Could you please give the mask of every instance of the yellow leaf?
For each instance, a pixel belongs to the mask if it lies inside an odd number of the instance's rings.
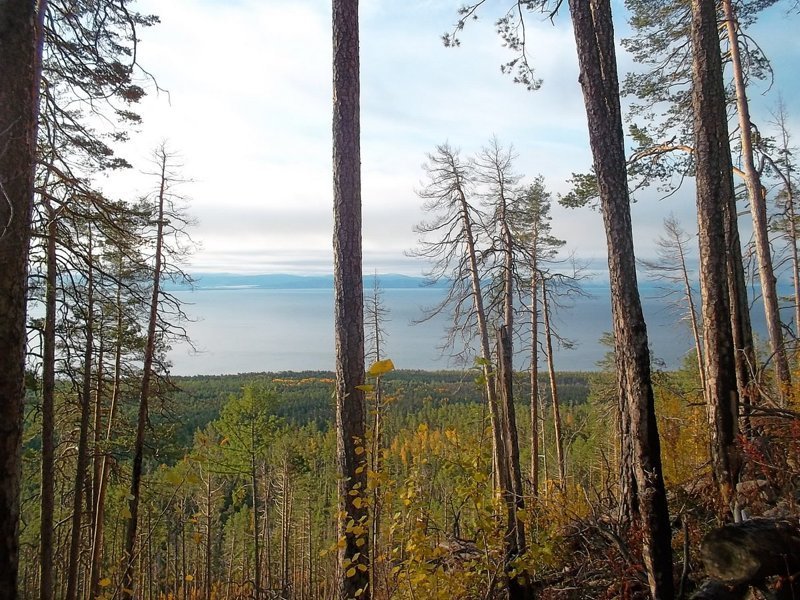
[[[365,544],[365,539],[360,537],[356,539],[356,546],[360,548],[361,547]]]
[[[106,578],[101,579],[97,584],[101,587],[106,587],[110,585],[111,583],[111,579],[106,577]]]
[[[128,506],[124,504],[120,512],[120,516],[125,519],[130,519],[132,516]]]
[[[354,451],[356,455],[360,455],[364,453],[364,451],[365,451],[363,446],[357,446]]]
[[[391,359],[380,360],[376,362],[369,368],[368,375],[375,377],[379,376],[392,371],[395,367]]]
[[[363,384],[365,385],[360,385],[356,386],[356,389],[363,391],[367,393],[371,393],[375,390],[374,385],[370,384]]]
[[[356,569],[352,567],[346,571],[346,577],[351,578],[349,577],[353,577],[356,573]]]
[[[188,574],[185,576],[185,580],[188,582],[189,582],[193,581],[194,577],[192,576],[194,575]]]

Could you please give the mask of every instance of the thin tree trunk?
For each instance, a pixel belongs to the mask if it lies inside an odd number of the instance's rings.
[[[265,465],[264,474],[264,529],[266,561],[265,566],[266,584],[266,588],[271,590],[273,586],[272,569],[272,552],[271,535],[270,514],[269,514],[271,499],[271,477],[269,477]]]
[[[377,586],[378,561],[380,556],[381,504],[381,492],[379,480],[377,478],[372,490],[371,505],[372,509],[371,516],[371,533],[370,580],[373,593]],[[382,466],[382,402],[383,398],[381,377],[377,376],[375,387],[375,407],[372,437],[372,462],[371,468],[374,474],[380,473]],[[379,317],[380,311],[377,283],[372,300],[372,312],[375,317],[373,325],[374,329],[373,333],[375,338],[375,358],[376,362],[382,361],[380,321]]]
[[[537,266],[534,259],[532,268],[530,296],[531,300],[531,319],[530,323],[531,335],[530,393],[531,448],[531,494],[534,499],[538,497],[539,477],[539,449],[540,445],[538,431],[539,416],[538,411],[538,398],[539,394],[538,377],[538,278]]]
[[[208,471],[206,486],[206,508],[207,512],[206,519],[206,544],[205,571],[204,586],[205,598],[211,599],[212,563],[211,556],[212,558],[212,491],[211,493],[212,474]]]
[[[698,321],[694,298],[688,274],[683,244],[678,241],[676,235],[676,238],[679,255],[682,278],[684,286],[684,291],[688,307],[690,323],[695,347],[695,352],[698,365],[698,372],[704,399],[706,396],[706,379],[702,345],[702,338]]]
[[[54,417],[56,320],[56,291],[57,277],[56,254],[57,216],[49,202],[45,201],[48,221],[47,230],[47,260],[45,306],[45,321],[42,366],[42,446],[41,491],[40,560],[41,569],[40,582],[40,600],[52,600],[54,596],[53,578],[54,488],[54,454],[55,450],[54,437],[55,421]]]
[[[0,598],[15,600],[18,595],[20,491],[26,341],[26,312],[28,259],[34,189],[34,174],[39,103],[39,86],[41,77],[42,21],[46,8],[45,0],[0,3],[0,150],[0,275],[0,361]]]
[[[610,0],[569,0],[578,53],[580,76],[589,127],[589,134],[607,238],[613,326],[618,374],[618,388],[622,407],[621,420],[630,427],[642,543],[642,552],[652,598],[669,598],[673,597],[671,531],[661,466],[660,444],[655,416],[647,334],[638,291],[631,221],[613,29]]]
[[[776,116],[776,123],[779,127],[781,137],[779,150],[785,158],[785,163],[782,168],[773,161],[769,156],[764,156],[782,180],[784,185],[783,191],[786,216],[788,223],[785,235],[789,245],[794,297],[794,317],[795,337],[800,336],[800,255],[798,251],[798,225],[792,177],[793,167],[789,158],[791,152],[789,134],[786,121],[785,107],[781,105]]]
[[[510,476],[510,486],[501,490],[506,506],[506,520],[505,548],[506,571],[511,570],[513,561],[526,552],[524,521],[519,518],[519,511],[524,509],[524,502],[519,465],[519,450],[513,405],[513,374],[511,358],[512,348],[509,331],[504,325],[497,331],[498,381],[499,395],[506,410],[503,411],[505,442],[504,453],[508,461],[506,467]],[[528,573],[524,570],[515,576],[508,578],[508,591],[510,600],[522,600],[534,598],[534,593]]]
[[[289,572],[290,518],[291,504],[289,496],[290,494],[290,484],[288,470],[288,460],[284,459],[281,483],[282,488],[281,509],[281,588],[283,593],[286,594],[289,587]]]
[[[101,446],[102,440],[102,428],[104,383],[105,373],[104,369],[105,353],[105,344],[103,332],[104,323],[101,315],[100,320],[100,337],[98,341],[98,351],[95,386],[95,397],[92,433],[93,437],[91,492],[90,510],[92,528],[96,520],[95,512],[97,505],[97,496],[99,492],[99,483],[102,473],[102,450]]]
[[[563,445],[562,423],[560,415],[560,405],[558,395],[558,390],[555,373],[552,344],[552,338],[549,314],[549,302],[547,296],[546,282],[543,277],[541,284],[542,298],[542,308],[544,323],[547,360],[549,378],[553,413],[554,429],[554,436],[556,449],[559,481],[559,486],[562,492],[566,492],[566,488],[565,459]]]
[[[752,128],[739,47],[738,23],[732,1],[722,0],[722,5],[728,40],[734,83],[742,149],[742,159],[751,212],[757,260],[758,260],[760,283],[770,347],[775,363],[779,395],[783,396],[792,382],[781,327],[778,298],[768,234],[768,224],[766,206],[766,191],[762,185],[760,176],[754,164],[754,152],[752,142]]]
[[[163,245],[165,200],[167,179],[167,151],[162,147],[158,155],[160,174],[160,184],[158,198],[157,225],[155,248],[155,258],[153,270],[153,286],[151,298],[140,393],[130,493],[129,508],[130,515],[125,537],[125,548],[123,556],[123,584],[122,599],[131,600],[135,597],[135,549],[137,534],[145,434],[150,396],[150,387],[156,348],[156,336],[161,278]]]
[[[67,582],[66,600],[76,600],[78,596],[78,583],[82,537],[83,509],[85,482],[89,460],[88,441],[88,433],[91,408],[92,372],[94,345],[94,277],[92,232],[90,225],[88,234],[87,261],[86,304],[84,308],[85,332],[85,347],[82,383],[80,399],[80,423],[73,501],[72,524]]]
[[[706,370],[708,419],[710,424],[712,471],[724,512],[732,510],[738,463],[735,441],[737,433],[738,397],[735,375],[734,346],[729,309],[728,286],[726,279],[726,238],[723,218],[725,209],[730,210],[733,186],[720,52],[717,33],[715,0],[692,0],[693,83],[693,94],[698,215],[704,343]]]
[[[255,598],[261,598],[262,580],[261,560],[260,551],[260,533],[259,518],[258,495],[258,485],[257,472],[255,460],[255,451],[251,456],[251,468],[250,472],[252,493],[251,497],[253,506],[253,528],[254,550],[254,576]],[[254,420],[251,424],[251,439],[255,439]]]

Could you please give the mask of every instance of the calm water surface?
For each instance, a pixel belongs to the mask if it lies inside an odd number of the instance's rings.
[[[333,341],[333,292],[325,289],[291,290],[255,289],[203,289],[175,293],[187,303],[186,311],[195,320],[186,327],[199,352],[194,353],[186,345],[176,345],[169,355],[175,375],[212,374],[270,371],[332,370],[334,366]],[[447,318],[442,316],[422,324],[411,325],[422,313],[421,307],[435,305],[444,292],[439,289],[422,288],[418,289],[384,289],[384,303],[390,312],[385,326],[386,334],[385,355],[392,358],[397,368],[434,370],[460,366],[438,351],[447,327]],[[607,289],[595,287],[590,298],[580,298],[553,316],[553,323],[562,336],[576,342],[573,349],[556,348],[555,357],[557,370],[593,370],[608,349],[597,342],[603,333],[610,330],[610,303]],[[689,330],[684,324],[678,323],[664,301],[644,292],[643,299],[652,353],[671,367],[678,367],[691,345]],[[521,354],[516,359],[517,368],[527,368],[528,358]]]

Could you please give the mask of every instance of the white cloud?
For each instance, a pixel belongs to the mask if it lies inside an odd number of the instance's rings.
[[[193,259],[194,268],[205,270],[330,271],[331,232],[331,44],[329,0],[239,0],[231,2],[196,0],[139,0],[139,10],[160,15],[162,24],[140,32],[139,59],[170,95],[151,93],[140,108],[146,122],[141,133],[122,152],[140,165],[156,142],[166,137],[182,156],[185,175],[195,182],[185,188],[200,223],[195,234],[204,247]],[[528,92],[500,72],[499,66],[512,57],[495,34],[489,9],[463,32],[461,48],[444,49],[439,38],[456,20],[457,2],[363,0],[361,9],[362,95],[362,146],[365,267],[418,273],[422,268],[401,255],[416,243],[412,227],[422,216],[414,189],[419,187],[425,155],[445,140],[471,154],[494,135],[518,151],[517,170],[531,177],[542,173],[553,192],[564,192],[569,174],[588,170],[591,160],[569,16],[561,14],[554,25],[540,18],[528,22],[528,34],[538,75],[545,81],[540,92]],[[604,258],[605,239],[599,212],[554,209],[554,228],[580,256]],[[643,201],[633,207],[637,246],[647,255],[663,216],[676,209],[691,218],[691,192],[668,202]],[[118,195],[131,195],[149,184],[130,174],[110,177],[106,187]]]

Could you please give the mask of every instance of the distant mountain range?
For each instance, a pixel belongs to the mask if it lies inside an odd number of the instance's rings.
[[[274,274],[249,275],[225,273],[198,273],[193,275],[195,282],[195,288],[201,290],[228,289],[279,289],[283,290],[300,289],[333,289],[333,275],[308,275]],[[385,289],[413,289],[427,286],[426,281],[423,277],[417,277],[398,274],[377,274],[380,286]],[[372,289],[374,275],[365,275],[364,280],[365,289]],[[432,287],[446,287],[446,282],[441,282]]]

